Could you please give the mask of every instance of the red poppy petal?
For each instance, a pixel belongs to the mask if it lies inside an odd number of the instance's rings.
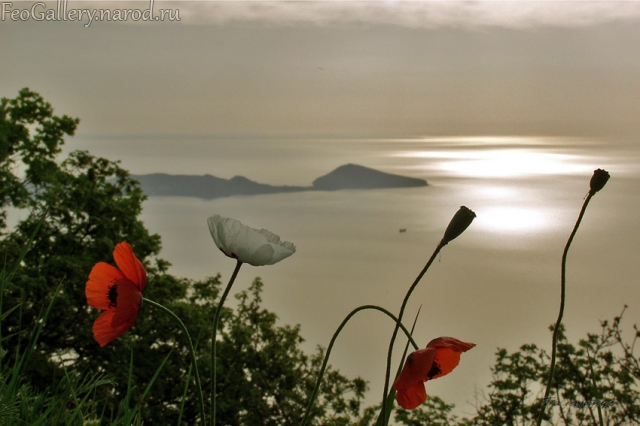
[[[460,354],[474,347],[476,344],[463,342],[457,339],[448,337],[441,337],[431,341],[431,342],[427,345],[436,349],[436,354],[430,374],[426,379],[433,379],[444,376],[449,373],[459,364],[460,358]]]
[[[125,276],[138,287],[139,291],[142,292],[145,288],[147,276],[143,265],[135,255],[131,246],[126,242],[122,242],[117,244],[114,250],[114,258],[116,263]]]
[[[99,343],[100,347],[103,347],[123,334],[127,331],[128,327],[122,327],[116,328],[112,326],[112,322],[115,315],[115,309],[108,309],[97,318],[93,325],[93,332],[95,340]]]
[[[401,373],[393,384],[394,389],[401,391],[408,389],[424,382],[431,368],[436,355],[436,350],[432,348],[427,348],[415,351],[408,356]]]
[[[465,352],[470,349],[476,346],[475,344],[463,342],[457,339],[449,337],[441,337],[434,339],[428,343],[427,347],[440,348],[448,348],[460,352]]]
[[[413,409],[417,407],[426,401],[427,395],[424,385],[421,381],[420,383],[406,389],[396,392],[396,399],[398,403],[402,408],[407,409]]]
[[[438,348],[436,356],[433,365],[432,371],[429,373],[432,374],[426,378],[431,379],[435,379],[443,376],[450,373],[459,363],[460,357],[461,352],[454,351],[448,348]]]
[[[123,279],[117,283],[117,303],[115,309],[115,313],[111,325],[115,328],[126,326],[125,331],[131,327],[136,322],[141,300],[141,293],[134,284],[127,280]]]
[[[85,292],[88,304],[98,309],[105,310],[109,308],[110,302],[108,296],[109,288],[114,285],[117,281],[121,280],[125,277],[120,270],[104,262],[100,262],[93,267],[89,275],[89,279],[86,284]]]

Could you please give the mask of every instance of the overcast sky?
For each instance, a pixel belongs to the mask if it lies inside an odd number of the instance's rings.
[[[80,134],[239,134],[264,135],[411,136],[446,134],[584,134],[637,133],[640,113],[640,2],[410,2],[380,1],[358,2],[155,2],[154,9],[178,9],[181,22],[91,22],[65,22],[11,21],[11,10],[31,8],[32,3],[12,2],[0,22],[0,96],[12,97],[25,85],[42,94],[60,112],[81,118]],[[149,8],[149,2],[67,2],[67,9]],[[56,2],[46,5],[55,10]]]

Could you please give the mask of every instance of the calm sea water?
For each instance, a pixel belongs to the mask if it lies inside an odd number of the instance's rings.
[[[560,257],[588,189],[593,169],[606,168],[613,176],[604,190],[593,198],[569,256],[567,305],[564,318],[570,337],[575,340],[599,329],[599,319],[613,318],[628,303],[626,330],[640,320],[639,264],[636,257],[640,246],[640,156],[633,142],[576,138],[492,137],[429,138],[410,140],[316,140],[191,137],[79,137],[68,143],[68,149],[87,149],[95,154],[119,160],[133,173],[210,174],[227,179],[239,174],[256,181],[277,185],[310,185],[314,179],[345,163],[355,163],[385,171],[427,179],[429,186],[423,188],[299,193],[224,198],[210,201],[180,197],[154,197],[145,202],[142,218],[150,229],[163,237],[162,257],[172,262],[174,275],[200,278],[220,272],[226,281],[235,265],[214,247],[205,220],[214,213],[234,217],[251,226],[270,230],[298,246],[295,255],[277,265],[257,268],[244,265],[234,291],[244,290],[257,275],[265,281],[264,306],[278,314],[282,323],[301,324],[307,350],[327,345],[335,328],[352,309],[363,304],[379,304],[397,313],[404,294],[438,243],[451,217],[462,204],[477,212],[477,219],[463,235],[446,247],[414,293],[406,315],[411,319],[422,305],[415,339],[424,344],[437,336],[452,336],[478,345],[464,356],[454,374],[428,384],[427,391],[457,405],[459,413],[473,413],[474,392],[487,386],[497,346],[513,350],[531,341],[550,349],[549,325],[555,321],[559,302]],[[393,323],[376,313],[362,312],[342,331],[330,363],[347,375],[358,375],[370,381],[369,404],[381,398],[386,351]]]

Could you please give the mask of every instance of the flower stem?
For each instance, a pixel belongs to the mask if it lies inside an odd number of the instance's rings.
[[[217,341],[216,343],[217,330],[224,302],[227,297],[243,263],[239,260],[238,260],[231,277],[221,297],[216,310],[213,323],[212,338],[211,363],[212,363],[211,372],[211,424],[215,426],[216,420],[216,393],[217,365],[216,361],[217,357],[216,352]]]
[[[566,262],[569,249],[571,244],[580,224],[586,210],[588,204],[594,193],[589,193],[585,199],[580,213],[564,249],[561,266],[561,286],[560,305],[558,317],[554,329],[552,339],[552,350],[549,374],[543,399],[543,401],[547,401],[548,399],[554,375],[557,349],[557,341],[562,320],[564,311],[566,292]],[[540,426],[542,422],[542,418],[545,410],[545,406],[543,403],[537,418],[537,425]]]
[[[395,321],[397,326],[402,329],[416,350],[419,348],[409,332],[392,313],[385,309],[376,305],[364,305],[355,309],[348,314],[334,333],[328,347],[314,388],[305,412],[305,415],[300,426],[304,426],[309,419],[311,413],[311,409],[317,397],[322,379],[326,369],[329,357],[331,353],[334,344],[339,334],[345,326],[348,321],[357,313],[362,310],[371,309],[380,311],[384,313]]]
[[[434,251],[432,255],[407,292],[403,301],[401,307],[388,349],[386,368],[384,389],[382,401],[381,418],[386,419],[386,404],[389,387],[391,364],[393,349],[398,332],[409,298],[419,282],[433,262],[440,250],[449,242],[442,239]]]
[[[143,298],[143,301],[152,305],[153,306],[158,308],[166,313],[176,321],[184,333],[186,338],[189,351],[191,358],[192,365],[195,376],[199,400],[201,421],[204,426],[205,423],[205,417],[204,398],[196,360],[195,352],[191,338],[187,328],[177,315],[175,314],[169,309],[162,305],[147,298]]]

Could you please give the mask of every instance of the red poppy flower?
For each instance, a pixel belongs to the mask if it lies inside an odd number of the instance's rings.
[[[460,354],[474,347],[474,343],[466,343],[451,337],[440,337],[429,342],[426,348],[413,352],[408,356],[402,371],[396,380],[393,386],[396,391],[396,399],[399,405],[406,409],[413,409],[425,402],[427,397],[424,382],[443,376],[449,373],[459,364]]]
[[[93,267],[86,285],[85,291],[88,305],[104,311],[95,321],[93,327],[94,339],[103,347],[123,334],[135,323],[142,300],[141,293],[144,289],[146,284],[146,272],[142,264],[135,255],[131,246],[126,241],[116,245],[113,255],[118,268],[103,262],[99,262]]]

